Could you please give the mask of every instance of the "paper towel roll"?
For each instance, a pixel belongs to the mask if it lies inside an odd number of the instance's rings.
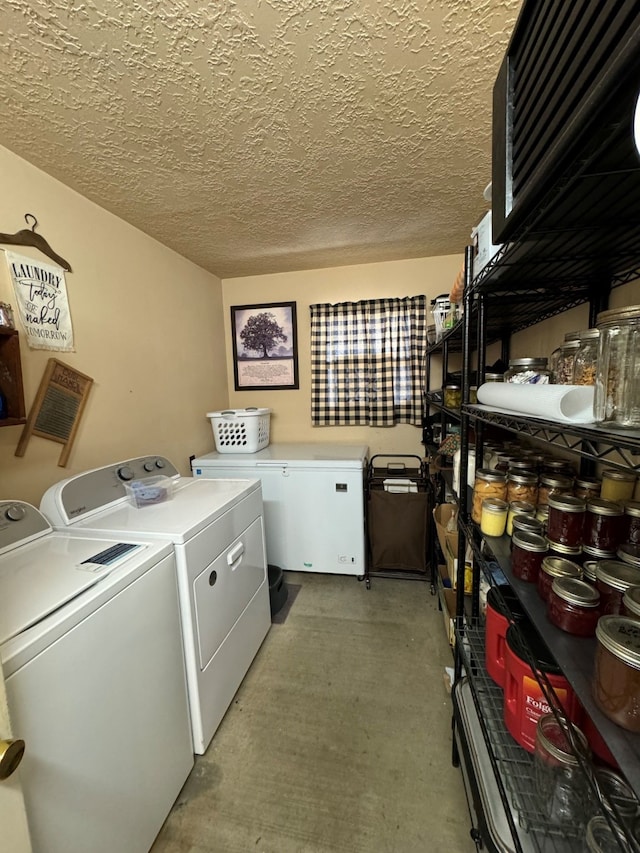
[[[511,383],[485,383],[478,388],[477,395],[478,402],[484,406],[514,414],[523,414],[548,420],[577,424],[594,423],[593,405],[594,401],[594,386],[558,385],[535,385]]]

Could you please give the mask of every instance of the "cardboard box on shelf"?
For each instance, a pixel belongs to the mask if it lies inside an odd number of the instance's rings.
[[[439,543],[443,554],[446,558],[448,544],[452,553],[457,554],[458,533],[457,526],[457,515],[458,509],[456,504],[439,504],[434,508],[433,513]]]
[[[453,647],[455,642],[455,624],[454,617],[456,609],[456,594],[452,589],[441,587],[439,591],[441,605],[443,616],[446,635],[450,646]]]
[[[446,586],[450,586],[454,591],[456,587],[458,544],[457,515],[457,504],[438,504],[433,512],[439,544],[446,562],[447,576],[443,579]],[[471,593],[472,575],[472,562],[471,553],[468,549],[465,559],[465,593]]]

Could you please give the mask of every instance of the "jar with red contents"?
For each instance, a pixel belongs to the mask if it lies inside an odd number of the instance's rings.
[[[621,541],[633,544],[640,545],[640,501],[629,501],[624,503],[624,535]]]
[[[565,714],[571,722],[578,723],[582,709],[569,683],[562,673],[551,653],[537,632],[528,622],[509,626],[506,636],[505,657],[505,676],[503,714],[506,727],[514,739],[530,753],[534,752],[538,718],[552,711],[538,680],[541,674],[551,686]]]
[[[614,615],[605,615],[600,618],[596,630],[597,643],[592,693],[595,703],[605,716],[626,730],[638,733],[640,729],[640,623],[626,617]]]
[[[515,577],[527,582],[536,583],[543,559],[549,550],[546,539],[541,535],[524,531],[514,531],[512,538],[511,569]]]
[[[640,620],[640,585],[627,588],[623,594],[621,614],[633,619]]]
[[[485,626],[485,661],[487,672],[495,683],[500,687],[504,687],[505,655],[505,644],[506,632],[511,624],[524,621],[527,617],[517,596],[511,586],[507,584],[501,584],[490,589],[487,595],[487,602]]]
[[[585,557],[581,546],[574,547],[560,544],[548,539],[549,551],[549,556],[558,557],[569,560],[581,566]]]
[[[586,554],[603,559],[611,559],[615,557],[616,548],[624,541],[624,512],[622,506],[616,502],[598,498],[587,501],[584,528],[584,534],[583,549]]]
[[[565,577],[569,577],[577,579],[581,579],[582,575],[581,567],[572,561],[563,558],[547,556],[543,561],[538,575],[537,588],[539,595],[544,601],[548,601],[553,582],[556,578]]]
[[[617,559],[637,569],[640,574],[640,546],[629,543],[623,543],[617,548],[616,555]]]
[[[596,583],[596,570],[597,560],[585,560],[582,565],[583,580],[589,583],[595,587]]]
[[[600,594],[600,610],[602,615],[617,615],[622,613],[622,601],[624,593],[628,588],[640,584],[640,572],[635,568],[620,561],[605,560],[597,562],[596,571],[596,586]]]
[[[565,632],[578,636],[585,637],[594,635],[599,616],[599,608],[600,594],[596,589],[585,581],[570,577],[560,577],[553,580],[547,603],[547,615],[551,623]]]
[[[547,526],[547,537],[556,544],[576,548],[582,545],[583,531],[586,503],[583,499],[570,495],[550,495],[548,499],[549,514]]]

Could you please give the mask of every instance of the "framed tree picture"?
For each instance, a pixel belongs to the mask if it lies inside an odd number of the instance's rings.
[[[296,326],[296,302],[287,302],[237,306],[231,306],[235,390],[289,389],[299,389]]]

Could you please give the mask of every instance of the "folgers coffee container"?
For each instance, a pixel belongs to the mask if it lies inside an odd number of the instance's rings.
[[[640,732],[640,622],[621,616],[610,615],[601,617],[596,628],[597,645],[592,690],[594,700],[599,709],[612,721],[628,731]]]
[[[504,712],[504,722],[512,737],[527,751],[534,753],[538,719],[545,714],[551,713],[551,709],[528,661],[532,655],[537,670],[544,674],[554,691],[568,719],[577,724],[581,713],[581,707],[572,689],[546,646],[532,626],[527,622],[508,627],[506,635],[505,655]]]
[[[496,587],[492,587],[487,594],[487,604],[485,626],[485,661],[487,672],[498,686],[504,687],[505,669],[505,649],[506,633],[510,625],[514,622],[520,623],[527,618],[520,602],[510,585],[503,584]]]

